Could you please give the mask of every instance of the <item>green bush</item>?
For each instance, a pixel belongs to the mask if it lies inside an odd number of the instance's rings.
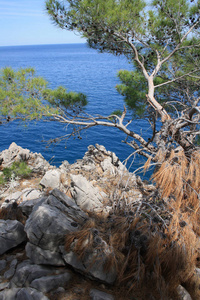
[[[2,175],[0,175],[0,185],[3,185],[5,182],[4,176]]]
[[[1,176],[2,178],[0,180],[0,184],[2,184],[6,181],[9,181],[12,177],[17,178],[15,177],[26,178],[30,175],[31,171],[32,172],[31,170],[26,163],[22,161],[23,162],[14,162],[10,167],[4,168],[2,172],[3,172],[3,176]]]

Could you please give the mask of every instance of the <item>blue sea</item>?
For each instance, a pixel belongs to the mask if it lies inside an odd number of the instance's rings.
[[[123,110],[123,97],[117,93],[115,87],[119,80],[117,77],[117,71],[124,69],[131,70],[131,66],[127,61],[125,57],[118,57],[105,53],[99,53],[95,50],[91,49],[85,44],[65,44],[61,45],[48,45],[18,46],[0,47],[0,68],[9,66],[15,69],[27,67],[34,67],[37,75],[44,77],[49,83],[49,87],[54,88],[63,85],[69,90],[84,93],[87,95],[89,103],[86,109],[87,114],[96,114],[107,115],[118,109]],[[97,143],[105,146],[107,150],[113,151],[123,162],[134,150],[122,142],[126,136],[121,132],[116,129],[101,127],[92,128],[82,134],[82,139],[75,138],[49,147],[42,141],[62,135],[66,134],[67,130],[64,125],[54,122],[45,122],[40,121],[30,123],[28,127],[16,122],[11,122],[1,127],[0,134],[0,151],[6,149],[13,141],[22,147],[30,149],[33,152],[40,152],[49,161],[58,167],[65,159],[72,163],[78,159],[82,158],[89,145],[94,145]],[[144,120],[135,120],[132,125],[132,130],[143,134],[147,137],[149,134],[149,124]],[[140,167],[145,161],[142,157],[137,156],[130,159],[128,166],[131,166],[131,172]]]

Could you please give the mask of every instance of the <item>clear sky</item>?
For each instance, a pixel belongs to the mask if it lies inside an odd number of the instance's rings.
[[[0,46],[25,45],[52,44],[79,43],[86,42],[79,35],[69,31],[61,29],[53,25],[49,17],[45,11],[45,0],[0,0]]]

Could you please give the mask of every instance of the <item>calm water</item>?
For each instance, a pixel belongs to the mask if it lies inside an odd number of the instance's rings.
[[[86,111],[91,114],[98,113],[104,115],[108,114],[119,108],[123,110],[123,98],[119,95],[115,89],[115,85],[119,82],[116,74],[119,69],[132,69],[124,57],[119,58],[109,54],[101,54],[94,50],[90,49],[84,44],[67,44],[65,45],[50,45],[30,46],[0,47],[0,68],[7,66],[13,67],[14,69],[26,67],[30,66],[35,68],[37,75],[43,76],[49,83],[51,88],[62,85],[71,90],[85,93],[88,97],[89,104]],[[87,149],[88,145],[97,143],[105,146],[107,150],[115,152],[122,162],[133,150],[121,142],[125,138],[124,134],[116,130],[103,127],[93,128],[82,134],[82,140],[76,139],[70,139],[67,143],[63,142],[51,148],[46,148],[45,143],[40,142],[57,136],[67,134],[66,130],[63,125],[53,122],[46,123],[40,121],[36,123],[32,122],[27,129],[14,122],[0,128],[0,151],[9,147],[10,143],[14,141],[19,145],[29,149],[34,152],[41,152],[44,157],[52,163],[58,166],[64,160],[68,160],[71,164],[77,159],[82,158]],[[131,168],[132,172],[145,161],[137,156]],[[134,131],[140,132],[141,128],[141,122],[135,121],[133,125]],[[143,134],[148,135],[148,125],[143,121]]]

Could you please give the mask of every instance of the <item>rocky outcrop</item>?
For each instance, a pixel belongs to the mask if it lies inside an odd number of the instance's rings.
[[[35,289],[31,288],[13,288],[11,289],[7,289],[1,292],[0,293],[0,300],[7,300],[5,299],[14,300],[33,300],[48,300],[48,299],[43,293],[39,292]]]
[[[0,157],[0,164],[3,168],[8,167],[14,162],[17,161],[25,161],[29,164],[31,169],[35,172],[39,172],[44,173],[50,168],[50,164],[46,161],[40,153],[33,153],[29,151],[31,150],[25,149],[24,149],[13,142],[10,146],[9,149],[7,149],[1,152]]]
[[[147,204],[142,203],[143,195],[140,191],[144,191],[145,197],[154,191],[154,187],[140,182],[133,174],[129,173],[125,166],[121,163],[116,155],[99,145],[89,146],[84,158],[71,165],[66,161],[58,168],[50,166],[40,154],[32,153],[28,150],[20,147],[13,143],[9,148],[0,154],[1,167],[10,166],[13,161],[24,160],[35,173],[36,183],[24,188],[23,181],[19,181],[5,192],[2,198],[0,226],[0,299],[28,300],[69,299],[81,299],[79,295],[84,295],[85,299],[100,300],[120,300],[125,299],[123,294],[118,298],[119,287],[115,284],[119,270],[116,261],[125,259],[130,245],[135,244],[139,252],[145,252],[148,233],[140,236],[139,229],[136,237],[136,232],[129,233],[124,249],[120,249],[120,242],[126,239],[126,233],[122,230],[126,220],[128,231],[134,221],[134,208],[137,213]],[[190,299],[186,291],[180,286],[178,291],[181,299]],[[152,202],[150,206],[156,215],[159,205]],[[118,221],[115,214],[116,209],[120,212]],[[152,218],[152,224],[158,222],[158,218]],[[111,235],[111,231],[115,232],[113,238]],[[163,224],[167,224],[166,218]],[[114,248],[118,250],[114,254]],[[125,287],[129,287],[130,281]],[[94,215],[96,219],[93,223]]]
[[[81,175],[71,175],[71,189],[70,189],[72,196],[75,200],[78,206],[87,211],[95,211],[95,210],[103,207],[103,199],[106,195],[102,192],[100,192],[98,188],[93,186],[91,182],[90,182],[84,177],[80,174]]]
[[[87,215],[82,211],[73,202],[73,207],[69,207],[69,215],[68,213],[68,209],[66,205],[58,200],[52,193],[44,202],[33,210],[28,219],[25,226],[25,231],[29,240],[32,244],[45,250],[57,251],[60,244],[63,241],[66,234],[76,231],[81,226],[79,225],[87,219]],[[74,212],[74,217],[71,211],[73,210]],[[63,194],[63,199],[65,197]]]
[[[41,179],[40,184],[45,188],[49,188],[53,189],[56,188],[60,188],[61,180],[61,174],[60,170],[54,169],[55,170],[51,170],[47,171],[43,178]]]
[[[0,220],[0,255],[13,248],[20,244],[26,240],[26,234],[24,231],[24,227],[21,223],[16,220]]]

